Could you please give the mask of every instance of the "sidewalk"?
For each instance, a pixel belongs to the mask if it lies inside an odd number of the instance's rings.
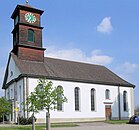
[[[102,122],[97,122],[95,123],[76,123],[80,126],[73,127],[59,128],[51,128],[51,130],[139,130],[139,125],[124,124],[120,124],[116,125],[115,123],[115,125],[111,124],[109,124]],[[13,126],[17,127],[17,125],[11,124],[0,124],[0,127],[8,127]]]

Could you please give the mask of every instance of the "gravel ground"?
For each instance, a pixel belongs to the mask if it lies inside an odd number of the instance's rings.
[[[80,123],[78,127],[68,128],[52,128],[52,130],[139,130],[139,125],[123,124],[117,125],[113,124],[115,125],[111,124],[109,124],[101,122],[97,122],[99,123]]]

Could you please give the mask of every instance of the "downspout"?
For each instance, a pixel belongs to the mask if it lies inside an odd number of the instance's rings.
[[[23,93],[24,97],[23,95],[24,99],[24,104],[26,101],[27,96],[28,98],[29,92],[29,86],[28,77],[24,77],[23,80],[23,89],[24,87],[23,91],[24,89]],[[28,111],[24,111],[24,117],[29,118],[29,114]],[[24,109],[27,109],[29,107],[25,106],[24,105]]]
[[[24,107],[23,111],[24,115],[24,119],[26,116],[25,105],[26,99],[26,95],[25,97],[26,92],[26,88],[25,77],[23,77],[23,100],[24,106],[22,107]]]
[[[121,103],[120,98],[120,86],[118,86],[118,112],[119,120],[121,120],[121,110],[120,103],[121,105],[120,101]]]
[[[16,107],[17,95],[17,82],[15,82],[14,85],[14,123],[18,122],[17,121],[17,113],[15,109]]]
[[[29,79],[30,78],[26,77],[26,99],[29,95]],[[27,109],[27,118],[29,118],[29,113]],[[28,110],[28,105],[27,108]]]

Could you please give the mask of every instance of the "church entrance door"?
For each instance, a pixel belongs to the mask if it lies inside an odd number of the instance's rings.
[[[111,120],[112,113],[111,106],[112,105],[106,105],[105,108],[105,112],[106,120]]]

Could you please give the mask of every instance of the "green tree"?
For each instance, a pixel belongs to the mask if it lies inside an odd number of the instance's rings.
[[[31,94],[27,97],[25,105],[27,105],[25,109],[25,111],[30,112],[32,112],[32,130],[35,130],[35,120],[34,113],[38,113],[40,109],[38,105],[36,104],[38,104],[37,100],[38,102],[37,98],[37,94],[36,96],[35,92],[31,92]]]
[[[135,107],[134,113],[137,114],[139,114],[139,106]]]
[[[11,113],[12,112],[11,109],[11,102],[7,101],[4,97],[1,97],[0,100],[0,115],[2,116],[3,120],[3,125],[4,123],[4,116],[5,116]]]
[[[34,111],[37,112],[42,110],[46,110],[46,129],[49,130],[50,130],[50,110],[57,110],[58,107],[58,103],[62,103],[67,102],[67,98],[64,95],[64,90],[62,88],[58,87],[54,87],[52,82],[47,80],[47,79],[43,78],[45,79],[39,79],[38,84],[34,90],[27,99],[28,104],[30,111]]]

